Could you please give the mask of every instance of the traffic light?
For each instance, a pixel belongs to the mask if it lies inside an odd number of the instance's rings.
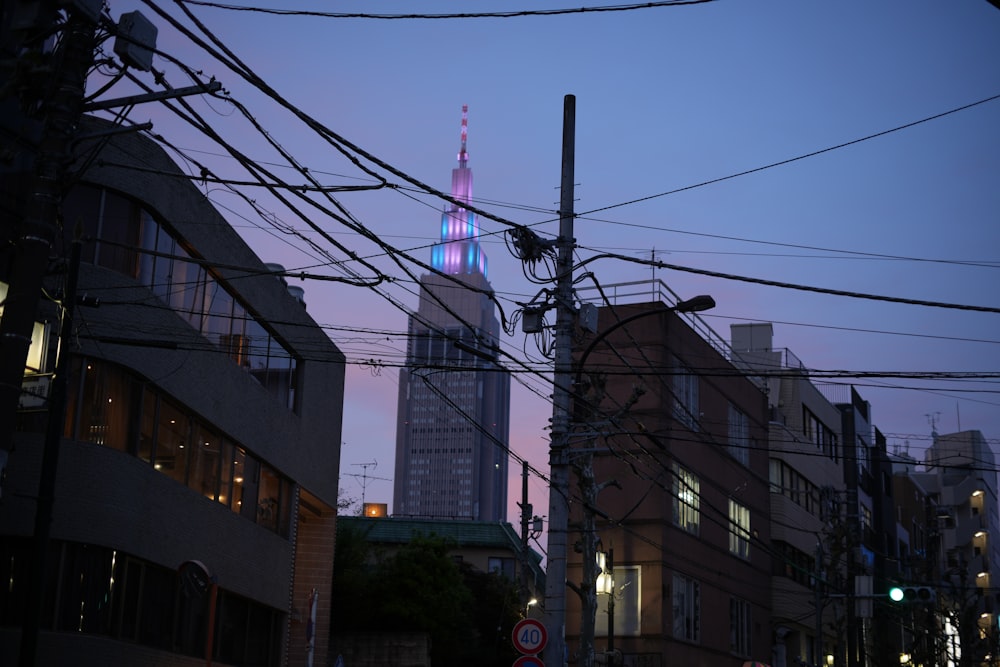
[[[929,603],[935,602],[936,594],[933,588],[925,586],[896,586],[889,589],[888,595],[891,601],[902,604]]]

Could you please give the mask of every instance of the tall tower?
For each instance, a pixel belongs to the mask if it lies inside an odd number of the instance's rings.
[[[431,266],[438,272],[422,275],[417,315],[409,318],[409,337],[406,366],[400,373],[398,405],[393,515],[398,516],[505,521],[507,500],[510,375],[497,362],[499,325],[491,299],[492,289],[487,279],[487,262],[479,241],[479,227],[476,214],[457,204],[450,204],[441,215],[440,241],[431,248]],[[452,199],[467,205],[471,200],[473,176],[468,164],[467,139],[467,106],[463,106],[458,167],[452,170]]]

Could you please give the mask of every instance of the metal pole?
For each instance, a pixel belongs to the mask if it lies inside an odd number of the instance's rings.
[[[825,664],[823,658],[823,609],[822,586],[821,581],[823,581],[823,560],[824,556],[823,551],[822,542],[818,540],[816,548],[815,579],[815,628],[814,649],[815,661],[817,665],[821,665]]]
[[[575,95],[565,95],[564,102],[560,214],[555,301],[556,310],[553,409],[551,424],[549,515],[545,604],[545,624],[549,641],[543,651],[543,661],[547,667],[558,667],[566,663],[565,636],[565,612],[569,476],[568,451],[569,422],[572,404],[572,341],[576,310],[573,302],[574,194],[575,127]]]
[[[519,592],[519,601],[521,609],[525,609],[525,616],[527,616],[527,604],[530,598],[530,570],[528,544],[529,540],[529,530],[533,509],[528,500],[528,477],[529,473],[527,461],[522,461],[522,499],[520,504],[521,516],[521,552],[520,556],[521,566],[521,574]]]
[[[608,575],[611,579],[608,606],[608,620],[607,624],[608,634],[607,645],[608,657],[608,665],[614,667],[615,663],[614,652],[614,632],[615,589],[614,570],[614,553],[613,548],[609,548],[606,559],[606,564]]]

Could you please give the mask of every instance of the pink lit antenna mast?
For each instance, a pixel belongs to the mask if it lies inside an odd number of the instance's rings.
[[[468,105],[463,105],[462,109],[461,132],[461,147],[458,155],[459,167],[464,169],[467,165],[468,157],[467,148],[468,126]]]
[[[441,242],[433,246],[431,252],[431,263],[434,268],[450,275],[467,274],[481,274],[484,278],[487,273],[487,259],[479,244],[479,227],[476,214],[463,207],[472,202],[473,175],[468,163],[467,141],[468,137],[468,105],[462,105],[461,145],[458,157],[458,166],[452,170],[451,205],[442,213],[441,232]]]

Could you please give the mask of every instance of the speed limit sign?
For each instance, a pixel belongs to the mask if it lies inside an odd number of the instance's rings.
[[[532,655],[539,653],[545,646],[547,642],[547,633],[543,624],[539,621],[535,619],[524,619],[517,623],[514,628],[512,634],[513,643],[516,649],[523,654]]]

